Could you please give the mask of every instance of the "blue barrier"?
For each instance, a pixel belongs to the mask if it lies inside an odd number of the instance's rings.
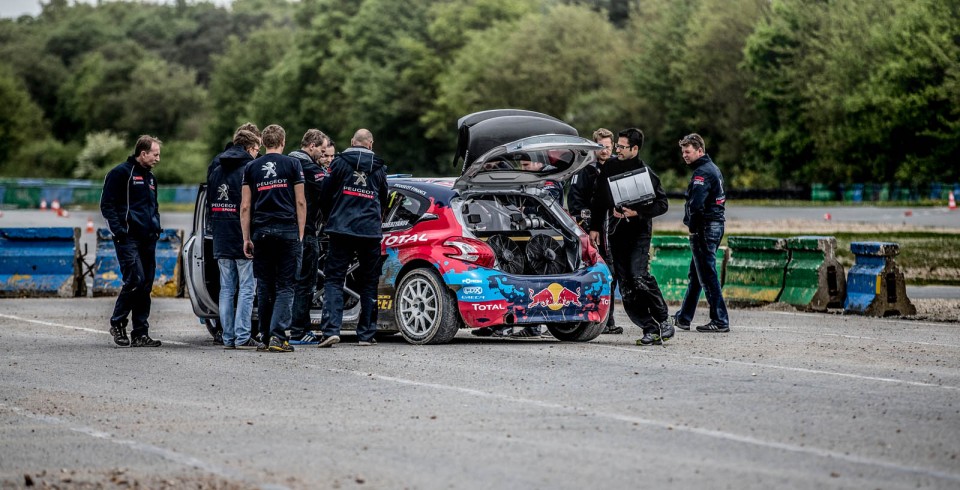
[[[78,251],[80,228],[4,228],[0,229],[0,297],[71,297],[81,295],[84,291]]]
[[[156,256],[157,267],[152,290],[153,297],[180,297],[183,293],[182,272],[182,264],[180,254],[183,242],[183,231],[174,229],[164,229],[157,243]],[[97,232],[97,247],[96,258],[93,270],[93,296],[109,296],[118,294],[122,286],[122,277],[111,233],[105,228],[99,228]]]
[[[915,315],[916,309],[906,296],[905,283],[903,273],[893,258],[900,253],[898,243],[880,242],[853,242],[850,247],[855,256],[855,262],[847,276],[847,292],[844,308],[845,313],[853,313],[872,316]]]

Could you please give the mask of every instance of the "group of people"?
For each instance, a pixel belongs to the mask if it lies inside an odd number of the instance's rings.
[[[285,156],[286,132],[274,123],[261,130],[250,122],[239,127],[224,150],[210,162],[207,177],[209,223],[213,238],[213,253],[220,271],[219,313],[224,348],[292,353],[291,342],[330,347],[340,342],[344,301],[343,288],[349,265],[355,261],[361,311],[357,327],[358,345],[373,346],[377,327],[377,286],[382,266],[380,256],[381,226],[388,199],[385,163],[373,152],[373,135],[366,129],[356,130],[349,147],[337,155],[333,140],[317,128],[306,131],[298,149]],[[637,345],[659,345],[674,336],[675,328],[689,330],[702,292],[710,308],[710,322],[696,327],[699,332],[729,332],[729,320],[716,269],[715,255],[724,233],[725,196],[722,173],[707,153],[703,138],[693,133],[679,140],[682,158],[693,171],[687,188],[683,222],[689,230],[692,258],[688,273],[689,283],[680,309],[670,316],[655,276],[649,273],[649,252],[654,218],[667,212],[668,200],[657,175],[639,156],[645,137],[638,128],[626,128],[615,135],[604,127],[593,132],[593,140],[603,147],[596,152],[596,161],[573,176],[568,185],[567,208],[611,267],[614,288],[619,285],[626,314],[644,332]],[[155,270],[155,250],[161,231],[153,167],[160,161],[161,140],[145,134],[137,140],[133,155],[106,174],[100,209],[111,231],[124,281],[109,322],[114,342],[119,346],[156,347],[162,343],[149,337],[150,294]],[[651,178],[653,197],[639,204],[615,202],[608,181],[614,177],[644,169]],[[320,227],[329,239],[323,271],[324,300],[318,336],[311,327],[310,310],[317,283]],[[611,305],[603,333],[620,334]],[[512,334],[521,337],[539,336],[540,326],[530,326]],[[258,300],[258,328],[252,328],[254,290]],[[478,335],[510,335],[503,330],[476,329]],[[554,198],[562,197],[560,183],[550,182]],[[134,321],[130,337],[127,333],[128,316]]]
[[[620,287],[624,309],[631,321],[644,331],[637,345],[658,345],[673,337],[676,328],[689,330],[701,293],[705,291],[710,313],[710,322],[696,327],[699,332],[729,332],[729,320],[716,269],[715,255],[724,233],[725,194],[722,173],[707,153],[703,138],[697,134],[687,135],[679,141],[682,158],[693,171],[687,190],[683,222],[688,228],[692,254],[688,275],[689,283],[680,309],[671,316],[656,279],[649,271],[649,253],[653,227],[652,219],[667,212],[668,201],[657,174],[638,156],[645,140],[642,131],[636,128],[628,128],[618,132],[614,144],[614,133],[602,127],[593,133],[593,140],[604,148],[597,151],[595,163],[581,170],[571,178],[567,202],[569,212],[590,236],[613,272],[613,287]],[[653,198],[638,205],[621,205],[615,202],[608,183],[611,178],[642,169],[649,172],[654,193]],[[615,324],[612,303],[603,334],[621,334],[624,330]]]
[[[287,135],[280,125],[269,125],[261,131],[249,122],[239,127],[223,152],[211,161],[207,174],[209,224],[213,239],[213,254],[220,271],[219,315],[224,348],[292,353],[291,341],[329,347],[338,344],[343,315],[343,287],[348,267],[356,256],[359,266],[352,272],[358,280],[361,311],[357,331],[360,346],[375,346],[377,314],[376,290],[382,266],[380,259],[381,223],[387,200],[386,165],[373,151],[373,134],[364,128],[356,131],[349,147],[337,155],[333,140],[317,128],[308,130],[301,140],[300,149],[283,155]],[[160,347],[161,342],[149,338],[147,322],[155,263],[154,255],[160,228],[153,167],[159,160],[161,140],[145,135],[138,141],[133,155],[108,173],[100,206],[113,235],[124,281],[109,326],[116,345]],[[324,268],[324,299],[319,338],[311,326],[310,309],[317,285],[320,223],[329,240]],[[254,290],[259,304],[257,328],[252,325]],[[133,313],[132,342],[127,335],[127,317]]]

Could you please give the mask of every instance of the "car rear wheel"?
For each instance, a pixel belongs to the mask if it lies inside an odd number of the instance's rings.
[[[563,341],[582,342],[586,342],[594,339],[600,335],[603,329],[603,323],[599,322],[578,322],[576,323],[570,323],[548,324],[547,328],[556,339]]]
[[[456,334],[460,324],[456,301],[437,273],[433,269],[421,268],[412,271],[403,278],[398,288],[394,306],[396,321],[401,333],[406,340],[413,344],[439,344],[449,342]]]

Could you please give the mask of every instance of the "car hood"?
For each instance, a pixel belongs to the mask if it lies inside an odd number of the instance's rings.
[[[545,134],[524,138],[494,147],[476,159],[465,168],[462,175],[456,180],[453,187],[460,190],[516,189],[527,186],[540,186],[545,180],[563,181],[581,169],[595,161],[595,152],[604,147],[590,140],[578,136],[559,134]]]

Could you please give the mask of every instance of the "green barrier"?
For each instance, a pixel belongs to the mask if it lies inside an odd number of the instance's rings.
[[[8,186],[4,195],[3,204],[8,205],[15,208],[32,209],[39,207],[41,189],[34,187],[12,187]]]
[[[682,301],[689,282],[688,277],[689,268],[692,257],[688,236],[658,236],[653,236],[651,241],[652,253],[651,251],[650,271],[657,279],[665,300],[678,302]],[[722,285],[726,248],[719,248],[716,253],[717,273]]]
[[[785,248],[785,240],[781,238],[731,236],[727,238],[730,251],[730,257],[726,265],[723,292],[724,297],[730,304],[762,304],[776,302],[783,288],[785,272],[788,260],[788,253]]]
[[[835,255],[837,243],[836,238],[828,236],[800,236],[788,238],[786,244],[790,258],[786,270],[783,291],[779,299],[780,302],[815,311],[824,311],[828,308],[842,308],[846,293],[846,282],[844,269],[839,263]]]

